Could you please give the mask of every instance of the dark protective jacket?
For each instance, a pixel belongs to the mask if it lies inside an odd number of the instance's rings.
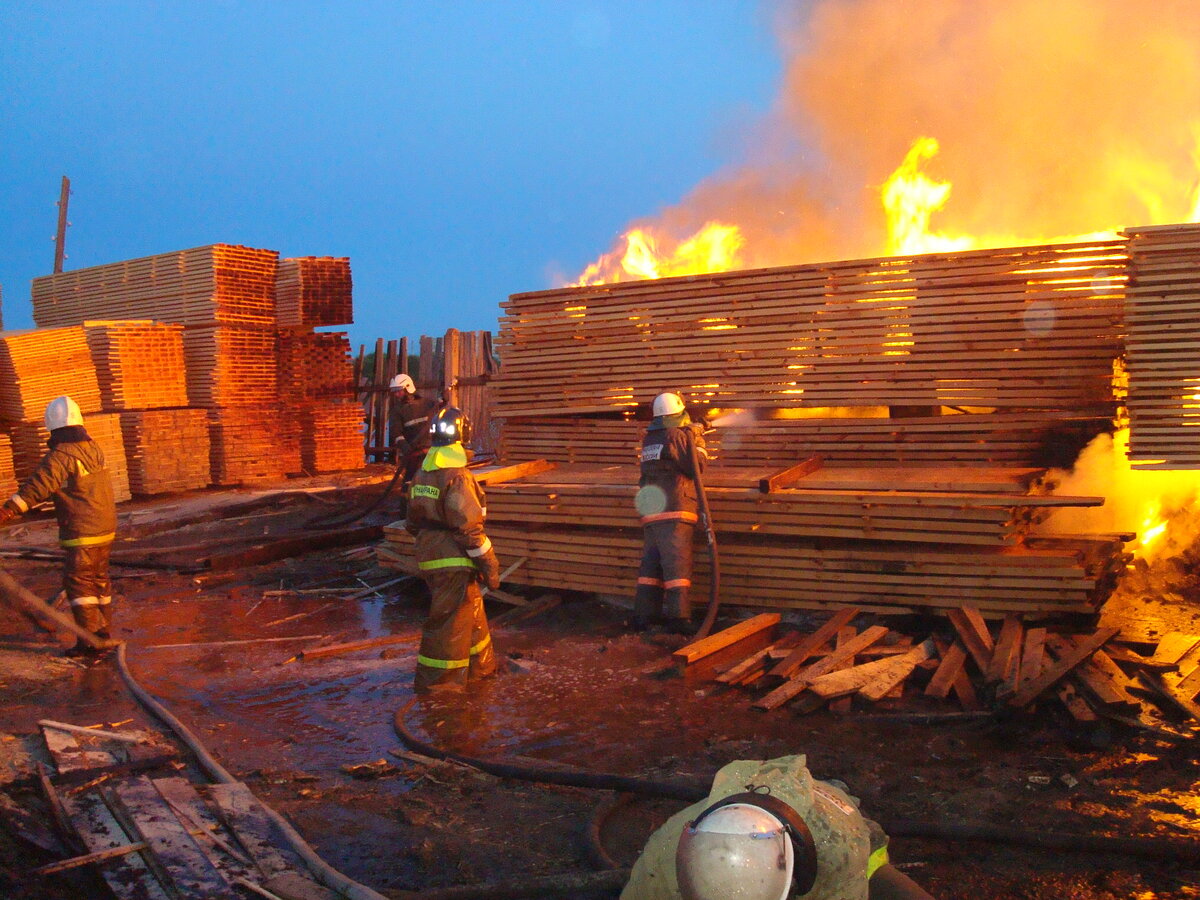
[[[697,473],[693,466],[689,445],[694,441],[701,475],[707,459],[707,453],[701,429],[690,425],[679,427],[663,427],[652,424],[644,436],[641,451],[641,472],[639,482],[640,490],[652,485],[662,491],[666,501],[662,511],[642,516],[641,521],[646,524],[662,521],[676,520],[694,523],[698,521],[698,501],[694,479]]]
[[[94,441],[86,437],[80,441],[60,442],[47,452],[34,472],[23,482],[11,501],[21,514],[53,497],[59,529],[60,544],[66,547],[99,545],[111,542],[115,535],[117,520],[113,488],[102,450]]]
[[[486,504],[484,492],[466,466],[467,454],[460,443],[432,448],[414,477],[410,488],[405,527],[415,538],[418,567],[424,572],[448,568],[476,568],[477,561],[492,553],[492,546],[484,531]]]
[[[407,402],[393,402],[389,414],[389,432],[393,446],[402,438],[406,444],[406,453],[426,452],[431,446],[430,424],[439,407],[438,401],[434,398],[427,398],[415,393]]]

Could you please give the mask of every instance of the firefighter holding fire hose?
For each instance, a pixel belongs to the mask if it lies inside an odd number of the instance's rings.
[[[644,529],[644,551],[638,575],[634,604],[634,627],[644,629],[652,624],[663,624],[669,630],[684,634],[690,630],[691,618],[690,590],[695,526],[699,520],[699,504],[696,486],[697,476],[701,474],[707,458],[702,426],[691,422],[681,395],[665,391],[655,398],[652,405],[653,419],[644,437],[640,456],[641,472],[635,503]]]
[[[389,432],[396,464],[404,466],[404,484],[410,483],[431,445],[431,421],[440,406],[436,398],[426,397],[419,393],[411,376],[401,372],[392,378],[389,387],[392,403],[389,412]]]
[[[432,594],[430,611],[424,623],[413,689],[419,693],[463,690],[469,681],[493,675],[497,667],[479,584],[481,580],[493,591],[500,586],[500,567],[490,541],[484,531],[485,495],[467,467],[468,459],[464,444],[470,440],[470,419],[456,407],[441,410],[430,425],[432,444],[410,486],[405,528],[414,536],[418,567]]]

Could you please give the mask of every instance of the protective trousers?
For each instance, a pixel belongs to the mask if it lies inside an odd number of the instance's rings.
[[[76,624],[93,633],[107,638],[111,626],[112,614],[112,594],[109,573],[111,543],[86,546],[70,546],[65,548],[64,575],[64,587]]]
[[[662,617],[684,621],[690,620],[691,610],[689,595],[692,568],[694,524],[685,521],[669,520],[644,525],[644,554],[640,565],[634,604],[635,617],[639,622],[646,623]]]
[[[497,667],[475,568],[462,567],[422,572],[432,594],[430,612],[424,623],[413,688],[419,693],[441,688],[463,688],[470,679],[483,678],[493,674]]]

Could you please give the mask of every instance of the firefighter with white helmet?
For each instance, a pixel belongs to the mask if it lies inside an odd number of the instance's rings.
[[[416,692],[461,691],[469,681],[493,675],[497,666],[479,585],[480,580],[494,591],[500,584],[499,562],[484,529],[486,498],[467,465],[468,459],[464,443],[470,441],[470,420],[458,408],[441,409],[430,426],[432,444],[410,486],[405,528],[415,536],[415,552],[419,569],[432,594],[430,610],[423,627],[414,682]]]
[[[414,381],[408,374],[400,373],[391,378],[389,389],[391,404],[389,415],[389,440],[393,449],[395,463],[404,466],[404,483],[410,482],[430,447],[430,434],[431,422],[438,409],[439,404],[435,398],[426,397],[419,393]]]
[[[678,393],[664,392],[655,397],[652,406],[653,419],[644,436],[640,456],[641,473],[635,502],[643,526],[644,548],[634,601],[634,625],[639,628],[663,622],[671,630],[683,632],[689,630],[691,615],[690,590],[695,525],[700,520],[696,481],[708,459],[701,426],[692,423],[682,398]]]
[[[887,838],[877,824],[861,815],[857,801],[839,783],[818,781],[810,775],[803,755],[767,760],[740,760],[725,765],[715,777],[708,797],[673,816],[649,838],[621,895],[621,900],[861,900],[876,896],[922,900],[933,899],[888,863]]]
[[[59,532],[59,541],[64,550],[64,588],[76,623],[103,641],[109,639],[112,619],[112,594],[109,576],[109,558],[117,523],[113,486],[102,449],[87,434],[79,407],[70,396],[60,396],[50,402],[45,409],[45,424],[49,433],[49,449],[33,473],[22,482],[17,492],[0,507],[0,525],[6,524],[53,497]],[[95,653],[95,647],[78,641],[67,653],[73,655]]]

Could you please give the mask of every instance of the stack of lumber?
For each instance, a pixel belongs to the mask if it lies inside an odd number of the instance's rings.
[[[1200,421],[1200,282],[1196,274],[1200,264],[1200,224],[1127,229],[1130,272],[1127,296],[1128,335],[1126,339],[1130,428],[1129,458],[1147,468],[1200,469],[1200,444],[1195,440]]]
[[[299,427],[282,404],[260,406],[234,406],[207,410],[210,433],[211,481],[218,485],[230,485],[267,480],[275,480],[301,471]]]
[[[101,407],[101,393],[84,329],[80,327],[64,327],[0,333],[0,418],[13,422],[42,421],[47,403],[59,395],[70,395],[84,413],[100,411]]]
[[[0,495],[6,498],[12,495],[17,487],[17,480],[15,472],[11,437],[6,434],[0,432]]]
[[[731,416],[725,425],[721,416],[706,439],[711,460],[716,464],[742,467],[774,464],[786,459],[820,455],[827,466],[859,466],[867,464],[937,466],[967,463],[1022,466],[1045,464],[1049,449],[1061,441],[1078,448],[1109,425],[1112,417],[1047,410],[1034,411],[936,415],[898,418],[879,417],[754,419],[753,415]],[[544,416],[505,419],[499,450],[502,459],[543,459],[572,463],[623,463],[637,458],[646,423],[630,418]]]
[[[352,282],[349,259],[330,257],[302,257],[280,259],[276,276],[276,296],[278,325],[282,327],[315,327],[352,324],[353,320],[352,297]]]
[[[279,396],[277,378],[277,336],[272,328],[217,326],[188,326],[183,335],[184,351],[188,376],[188,400],[190,405],[201,407],[241,406],[276,402]]]
[[[365,465],[362,434],[363,412],[361,405],[353,401],[314,401],[299,408],[300,444],[302,470],[307,474],[313,474],[359,468]]]
[[[340,332],[308,332],[281,330],[278,339],[278,395],[288,403],[299,405],[302,401],[317,400],[352,400],[354,396],[353,371],[348,334]]]
[[[84,415],[84,426],[88,434],[100,447],[104,454],[106,465],[112,479],[115,499],[118,503],[131,498],[130,485],[119,414],[94,413]],[[49,433],[46,429],[43,421],[13,423],[9,426],[15,471],[18,479],[24,479],[30,475],[48,450]]]
[[[679,390],[689,403],[734,407],[970,406],[1012,409],[1104,410],[1112,405],[1112,361],[1121,352],[1122,286],[1126,275],[1123,240],[1116,240],[822,264],[620,283],[513,295],[505,304],[499,346],[503,367],[497,379],[496,416],[534,416],[608,412],[633,408],[665,389]]]
[[[136,496],[142,496],[191,490],[208,486],[210,477],[210,440],[207,410],[192,408],[125,411],[119,414],[129,474],[130,491]]]
[[[192,325],[233,324],[273,327],[275,322],[274,292],[278,252],[223,244],[215,244],[191,249],[34,278],[32,290],[34,320],[39,327],[78,325],[89,319],[148,319]]]
[[[777,613],[761,613],[674,652],[674,664],[691,678],[710,679],[753,692],[752,707],[767,711],[786,706],[797,713],[810,713],[827,705],[839,713],[893,699],[891,709],[922,709],[911,714],[954,717],[929,705],[952,697],[964,715],[979,714],[987,707],[1029,709],[1047,702],[1061,704],[1074,720],[1087,725],[1102,717],[1173,738],[1194,736],[1200,710],[1194,699],[1200,690],[1200,635],[1171,633],[1149,648],[1123,641],[1116,627],[1081,632],[1024,620],[1020,614],[1008,613],[998,626],[990,626],[976,607],[962,606],[947,610],[948,625],[931,633],[905,634],[869,618],[854,624],[862,609],[850,605],[836,611],[814,631],[808,632],[783,624]],[[1192,720],[1182,727],[1167,720],[1181,717]]]
[[[183,340],[183,326],[149,321],[85,321],[84,328],[96,370],[104,411],[142,410],[186,406],[188,402]]]

